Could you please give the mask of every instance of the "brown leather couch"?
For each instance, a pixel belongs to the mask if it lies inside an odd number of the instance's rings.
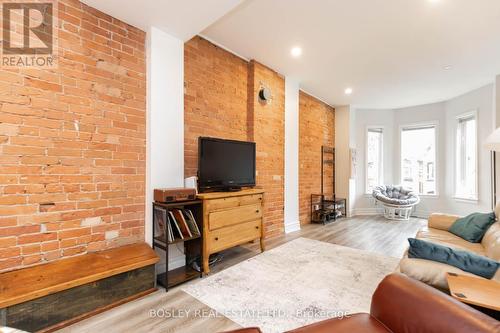
[[[500,322],[456,300],[444,293],[415,280],[409,278],[401,274],[396,273],[388,276],[380,283],[372,297],[370,314],[362,313],[352,315],[343,319],[330,319],[290,331],[287,333],[342,333],[363,332],[385,333],[389,332],[400,333],[500,333]],[[234,331],[230,333],[261,333],[259,328],[248,328]]]

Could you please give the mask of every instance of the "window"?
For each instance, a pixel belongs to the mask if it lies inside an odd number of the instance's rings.
[[[455,194],[457,198],[477,200],[477,140],[476,117],[475,113],[469,113],[458,118],[457,122],[456,141],[456,169]]]
[[[430,181],[434,180],[434,162],[428,162],[427,165],[427,180]]]
[[[436,125],[423,125],[419,126],[410,126],[401,128],[401,185],[412,190],[421,195],[437,195],[436,170]]]
[[[367,162],[366,171],[366,193],[371,194],[375,186],[383,184],[383,128],[368,128],[367,133],[367,151],[366,164]]]

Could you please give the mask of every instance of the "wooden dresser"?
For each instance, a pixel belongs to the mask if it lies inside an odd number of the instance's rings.
[[[209,273],[209,255],[229,248],[260,239],[261,251],[264,251],[263,232],[263,209],[264,191],[259,189],[249,189],[236,192],[216,192],[199,194],[198,198],[202,200],[203,204],[203,273]]]

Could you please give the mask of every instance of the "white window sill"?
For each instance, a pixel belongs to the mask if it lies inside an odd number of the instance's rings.
[[[439,198],[439,194],[418,194],[420,198],[421,197],[422,198],[437,199]]]
[[[480,201],[479,200],[478,198],[463,198],[455,196],[453,198],[455,201],[465,203],[476,204]]]
[[[421,198],[430,199],[439,199],[439,195],[438,194],[436,195],[423,194],[419,194],[417,195]],[[374,195],[365,193],[363,196],[366,198],[370,198]],[[462,200],[464,200],[463,198]]]

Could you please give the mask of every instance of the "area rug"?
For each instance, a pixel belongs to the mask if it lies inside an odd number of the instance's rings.
[[[218,315],[224,315],[243,327],[258,326],[265,333],[281,332],[299,327],[325,319],[361,312],[369,312],[371,297],[380,281],[395,270],[399,262],[397,258],[387,257],[360,250],[304,238],[299,238],[275,248],[183,288],[186,292],[215,310]]]

